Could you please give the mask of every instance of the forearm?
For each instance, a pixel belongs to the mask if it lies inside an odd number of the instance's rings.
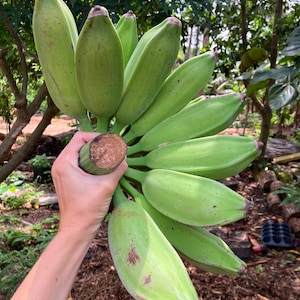
[[[66,300],[73,285],[76,275],[84,257],[93,239],[93,235],[88,236],[84,233],[80,233],[71,230],[63,232],[59,231],[50,243],[16,292],[12,299],[13,300],[41,300],[39,299],[48,300]]]

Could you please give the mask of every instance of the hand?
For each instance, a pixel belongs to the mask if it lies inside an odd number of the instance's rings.
[[[77,132],[69,143],[55,161],[52,168],[52,176],[58,198],[61,216],[59,230],[78,230],[92,236],[96,233],[100,225],[108,210],[112,196],[119,180],[127,169],[127,164],[125,160],[110,174],[95,176],[97,175],[91,175],[83,171],[78,165],[78,158],[81,147],[86,143],[99,134],[97,133],[91,133]]]

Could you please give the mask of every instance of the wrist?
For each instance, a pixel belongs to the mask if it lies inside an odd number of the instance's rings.
[[[61,221],[59,227],[58,233],[57,234],[64,236],[69,239],[73,241],[82,243],[85,239],[87,243],[91,243],[92,241],[95,237],[101,225],[101,222],[82,222],[82,221],[75,224],[73,223],[68,223]]]

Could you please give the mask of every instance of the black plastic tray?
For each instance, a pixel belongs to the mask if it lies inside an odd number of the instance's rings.
[[[292,233],[291,228],[288,224],[284,223],[280,223],[271,221],[268,221],[267,223],[263,225],[262,230],[262,243],[270,247],[275,247],[292,248],[294,244],[293,241]]]

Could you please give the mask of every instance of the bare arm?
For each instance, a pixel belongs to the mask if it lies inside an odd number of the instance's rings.
[[[112,195],[120,178],[127,169],[127,164],[124,160],[119,167],[113,172],[109,174],[98,176],[90,175],[86,173],[78,167],[78,152],[83,145],[97,135],[96,133],[86,133],[78,132],[53,164],[52,173],[54,183],[58,197],[61,217],[60,220],[59,231],[47,247],[14,295],[12,300],[51,300],[66,300],[69,294],[79,268],[84,257],[101,224],[102,221],[108,210]]]

